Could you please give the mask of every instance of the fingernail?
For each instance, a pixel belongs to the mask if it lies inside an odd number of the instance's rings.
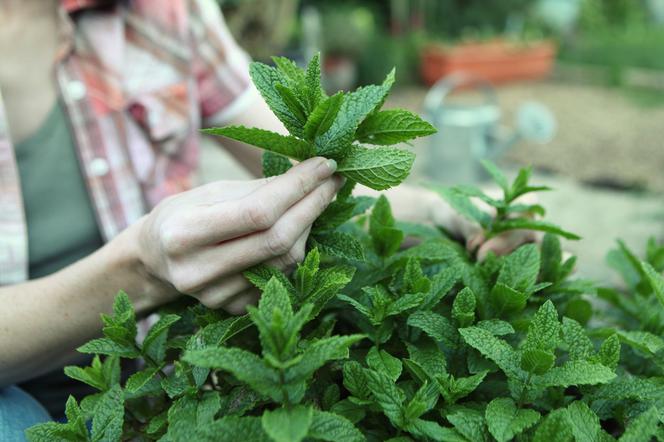
[[[337,168],[337,163],[335,160],[331,159],[327,159],[326,162],[327,167],[329,168],[331,172],[335,172]]]

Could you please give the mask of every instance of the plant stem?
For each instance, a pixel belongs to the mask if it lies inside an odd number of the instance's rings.
[[[521,393],[518,402],[518,408],[522,407],[526,392],[529,385],[532,377],[532,373],[528,373],[528,375],[525,382]]]
[[[288,392],[285,386],[286,381],[285,380],[285,373],[283,369],[280,369],[279,372],[280,387],[281,387],[282,394],[284,398],[284,406],[289,410],[292,406],[288,393]]]

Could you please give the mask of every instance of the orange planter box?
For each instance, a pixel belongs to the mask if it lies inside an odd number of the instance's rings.
[[[556,54],[556,47],[554,43],[548,40],[530,43],[522,43],[518,44],[502,40],[495,40],[487,42],[471,43],[464,43],[453,46],[446,46],[441,44],[429,45],[424,48],[421,54],[421,72],[423,80],[427,85],[431,85],[441,78],[455,72],[463,72],[479,76],[496,84],[525,79],[538,79],[546,76],[551,72]]]

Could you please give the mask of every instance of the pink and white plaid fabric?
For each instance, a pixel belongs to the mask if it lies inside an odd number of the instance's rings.
[[[256,96],[248,75],[249,56],[233,41],[214,0],[138,0],[122,1],[61,0],[61,15],[64,34],[62,53],[55,62],[55,73],[60,95],[66,107],[81,166],[104,239],[109,240],[140,217],[163,198],[190,188],[197,163],[201,127],[223,124],[239,113]],[[22,282],[28,277],[27,237],[18,172],[0,91],[0,285]]]

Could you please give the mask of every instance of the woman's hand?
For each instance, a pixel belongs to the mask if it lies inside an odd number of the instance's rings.
[[[443,227],[464,239],[468,250],[475,253],[479,262],[483,261],[487,256],[491,252],[497,255],[506,255],[523,244],[542,241],[542,232],[527,230],[511,230],[488,239],[485,237],[483,229],[476,223],[469,220],[462,216],[451,207],[437,194],[428,197],[431,209],[430,216],[434,224]],[[536,195],[531,193],[518,198],[517,202],[527,205],[533,205],[538,203]],[[472,200],[478,207],[494,216],[496,209],[477,199]],[[485,192],[490,196],[499,197],[497,189],[494,191],[490,190]]]
[[[241,271],[265,261],[282,269],[303,259],[305,244],[311,225],[333,199],[342,184],[341,178],[332,176],[337,164],[323,158],[312,158],[297,165],[282,176],[252,181],[223,181],[212,183],[166,199],[137,225],[139,258],[147,273],[157,278],[163,285],[161,296],[169,300],[181,293],[192,295],[211,308],[222,307],[233,313],[240,313],[255,296],[247,291],[249,284],[241,275]]]

